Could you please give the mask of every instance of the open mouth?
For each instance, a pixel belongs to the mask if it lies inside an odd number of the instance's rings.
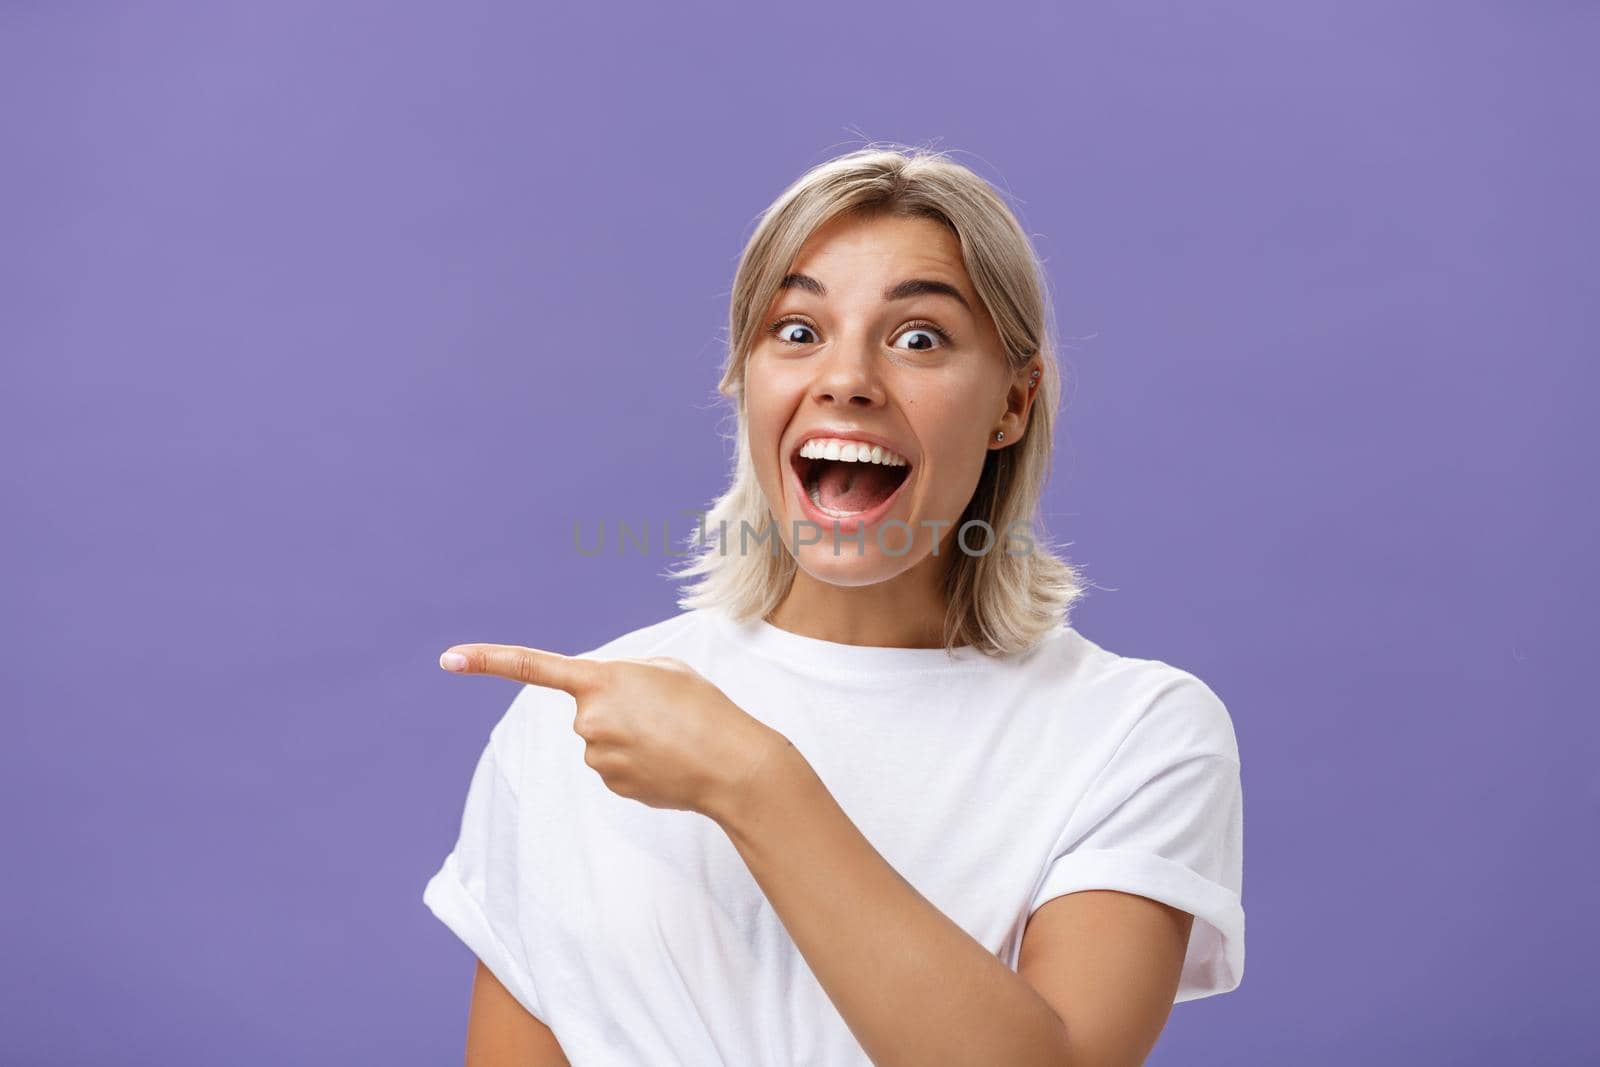
[[[911,465],[908,460],[879,446],[859,445],[842,446],[833,439],[811,439],[791,457],[791,462],[802,490],[811,504],[826,517],[843,518],[875,512],[893,497],[910,476]]]

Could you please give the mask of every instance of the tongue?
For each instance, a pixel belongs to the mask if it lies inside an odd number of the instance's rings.
[[[817,484],[821,503],[831,510],[841,512],[859,512],[868,510],[888,497],[896,489],[897,479],[886,466],[840,461],[836,462],[824,462]]]

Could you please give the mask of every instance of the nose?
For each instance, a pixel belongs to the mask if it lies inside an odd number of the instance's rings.
[[[875,355],[867,345],[837,345],[817,362],[818,371],[811,390],[813,400],[822,403],[836,402],[854,406],[870,407],[883,405],[886,401],[886,394],[879,375]]]

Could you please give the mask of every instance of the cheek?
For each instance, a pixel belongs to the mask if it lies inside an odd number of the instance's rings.
[[[969,501],[982,471],[988,453],[977,445],[964,446],[958,441],[953,440],[942,446],[935,460],[936,476],[928,491],[930,501],[941,512],[953,512],[961,510]]]
[[[744,402],[748,442],[754,466],[763,483],[770,489],[775,483],[778,443],[794,409],[794,400],[786,393],[783,381],[752,367],[746,378]]]
[[[753,418],[768,415],[780,406],[780,399],[786,388],[785,377],[757,355],[752,355],[746,367],[744,382],[745,405],[747,413]]]
[[[942,512],[964,508],[977,482],[988,454],[983,437],[992,415],[975,402],[979,387],[974,382],[965,389],[923,394],[907,407],[926,454],[928,468],[935,476],[923,491],[935,510]]]
[[[992,415],[983,400],[987,396],[982,383],[962,378],[945,383],[941,388],[920,389],[906,395],[906,411],[916,431],[926,446],[939,453],[968,451],[979,439]]]

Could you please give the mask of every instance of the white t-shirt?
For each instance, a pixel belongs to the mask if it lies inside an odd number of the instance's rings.
[[[1025,922],[1048,899],[1083,889],[1114,889],[1162,901],[1195,915],[1176,1003],[1235,989],[1243,974],[1242,797],[1236,736],[1225,704],[1196,676],[1163,662],[1111,654],[1065,624],[1025,655],[996,660],[975,651],[854,646],[802,636],[763,622],[697,609],[649,625],[585,653],[595,658],[672,656],[691,664],[747,712],[792,740],[866,838],[924,897],[1015,970]],[[869,1062],[723,830],[701,813],[654,808],[611,792],[584,759],[584,741],[572,728],[576,701],[563,691],[524,685],[492,731],[469,786],[458,841],[424,889],[423,902],[472,950],[526,1009],[547,1024],[577,1065],[864,1064]]]

